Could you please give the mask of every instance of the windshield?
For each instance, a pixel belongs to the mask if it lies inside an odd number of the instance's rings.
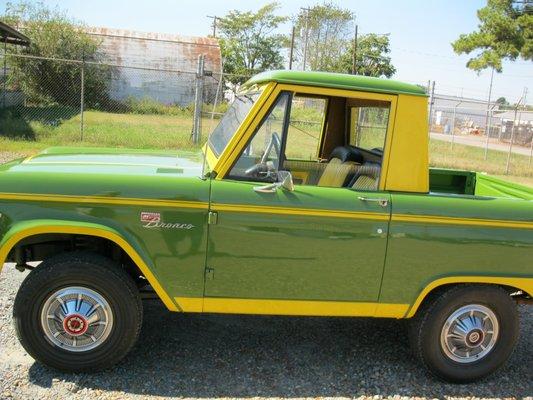
[[[237,96],[228,111],[224,115],[210,136],[209,145],[218,158],[233,136],[244,119],[259,96],[261,92],[255,92],[239,95]]]

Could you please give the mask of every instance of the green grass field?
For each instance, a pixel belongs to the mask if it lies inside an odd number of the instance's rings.
[[[186,114],[174,115],[125,114],[88,111],[84,113],[84,128],[83,141],[81,138],[79,114],[70,116],[64,110],[59,113],[56,109],[55,113],[63,116],[52,123],[42,118],[17,119],[0,115],[0,151],[24,155],[33,154],[47,147],[54,146],[91,146],[166,149],[190,149],[200,148],[191,143],[192,117]],[[447,142],[432,140],[430,144],[430,162],[431,166],[480,171],[493,175],[502,176],[510,180],[533,186],[533,168],[527,156],[513,154],[511,158],[510,173],[505,177],[506,153],[492,150],[488,151],[488,158],[484,161],[484,149],[476,147],[456,144],[452,153],[451,144]],[[209,131],[216,126],[217,121],[205,117],[202,121],[202,140],[206,139]],[[300,132],[299,137],[302,141],[303,147],[316,145],[316,140],[309,136]],[[313,135],[312,129],[300,126],[298,130],[304,130]]]

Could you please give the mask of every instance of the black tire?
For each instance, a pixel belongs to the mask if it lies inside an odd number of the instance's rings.
[[[32,357],[42,363],[55,369],[71,372],[92,371],[103,370],[119,362],[134,346],[139,336],[142,320],[142,305],[136,285],[130,276],[114,262],[97,254],[79,252],[62,254],[46,260],[28,275],[22,284],[15,299],[13,315],[16,332],[21,344]],[[58,291],[70,287],[79,287],[94,291],[104,299],[112,313],[112,322],[107,329],[106,334],[96,348],[79,352],[69,351],[52,342],[45,332],[45,325],[41,321],[41,312],[48,298]]]
[[[513,352],[519,335],[519,318],[516,304],[503,288],[495,286],[471,285],[460,285],[443,290],[425,303],[410,322],[409,329],[409,336],[412,349],[415,355],[426,367],[429,371],[439,378],[454,383],[467,383],[475,381],[492,374],[504,364]],[[447,320],[455,312],[463,307],[472,305],[480,305],[489,309],[496,317],[499,327],[499,332],[495,343],[490,351],[479,359],[467,363],[459,362],[446,354],[449,349],[445,350],[446,343],[441,343],[441,333]],[[481,351],[478,347],[476,351]]]

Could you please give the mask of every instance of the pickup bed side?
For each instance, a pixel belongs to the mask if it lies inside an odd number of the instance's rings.
[[[514,287],[533,294],[533,202],[504,198],[495,198],[448,194],[392,194],[392,214],[389,232],[389,241],[380,301],[386,303],[392,300],[409,304],[415,303],[419,295],[433,282],[445,278],[454,278],[456,283],[468,282],[477,277],[480,282],[499,283],[498,278],[503,278],[500,283],[505,284],[515,283]]]

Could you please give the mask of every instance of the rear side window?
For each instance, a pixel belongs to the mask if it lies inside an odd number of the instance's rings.
[[[350,120],[349,143],[354,146],[367,150],[375,152],[382,152],[385,146],[385,140],[390,114],[390,102],[370,100],[350,100],[348,105]]]

